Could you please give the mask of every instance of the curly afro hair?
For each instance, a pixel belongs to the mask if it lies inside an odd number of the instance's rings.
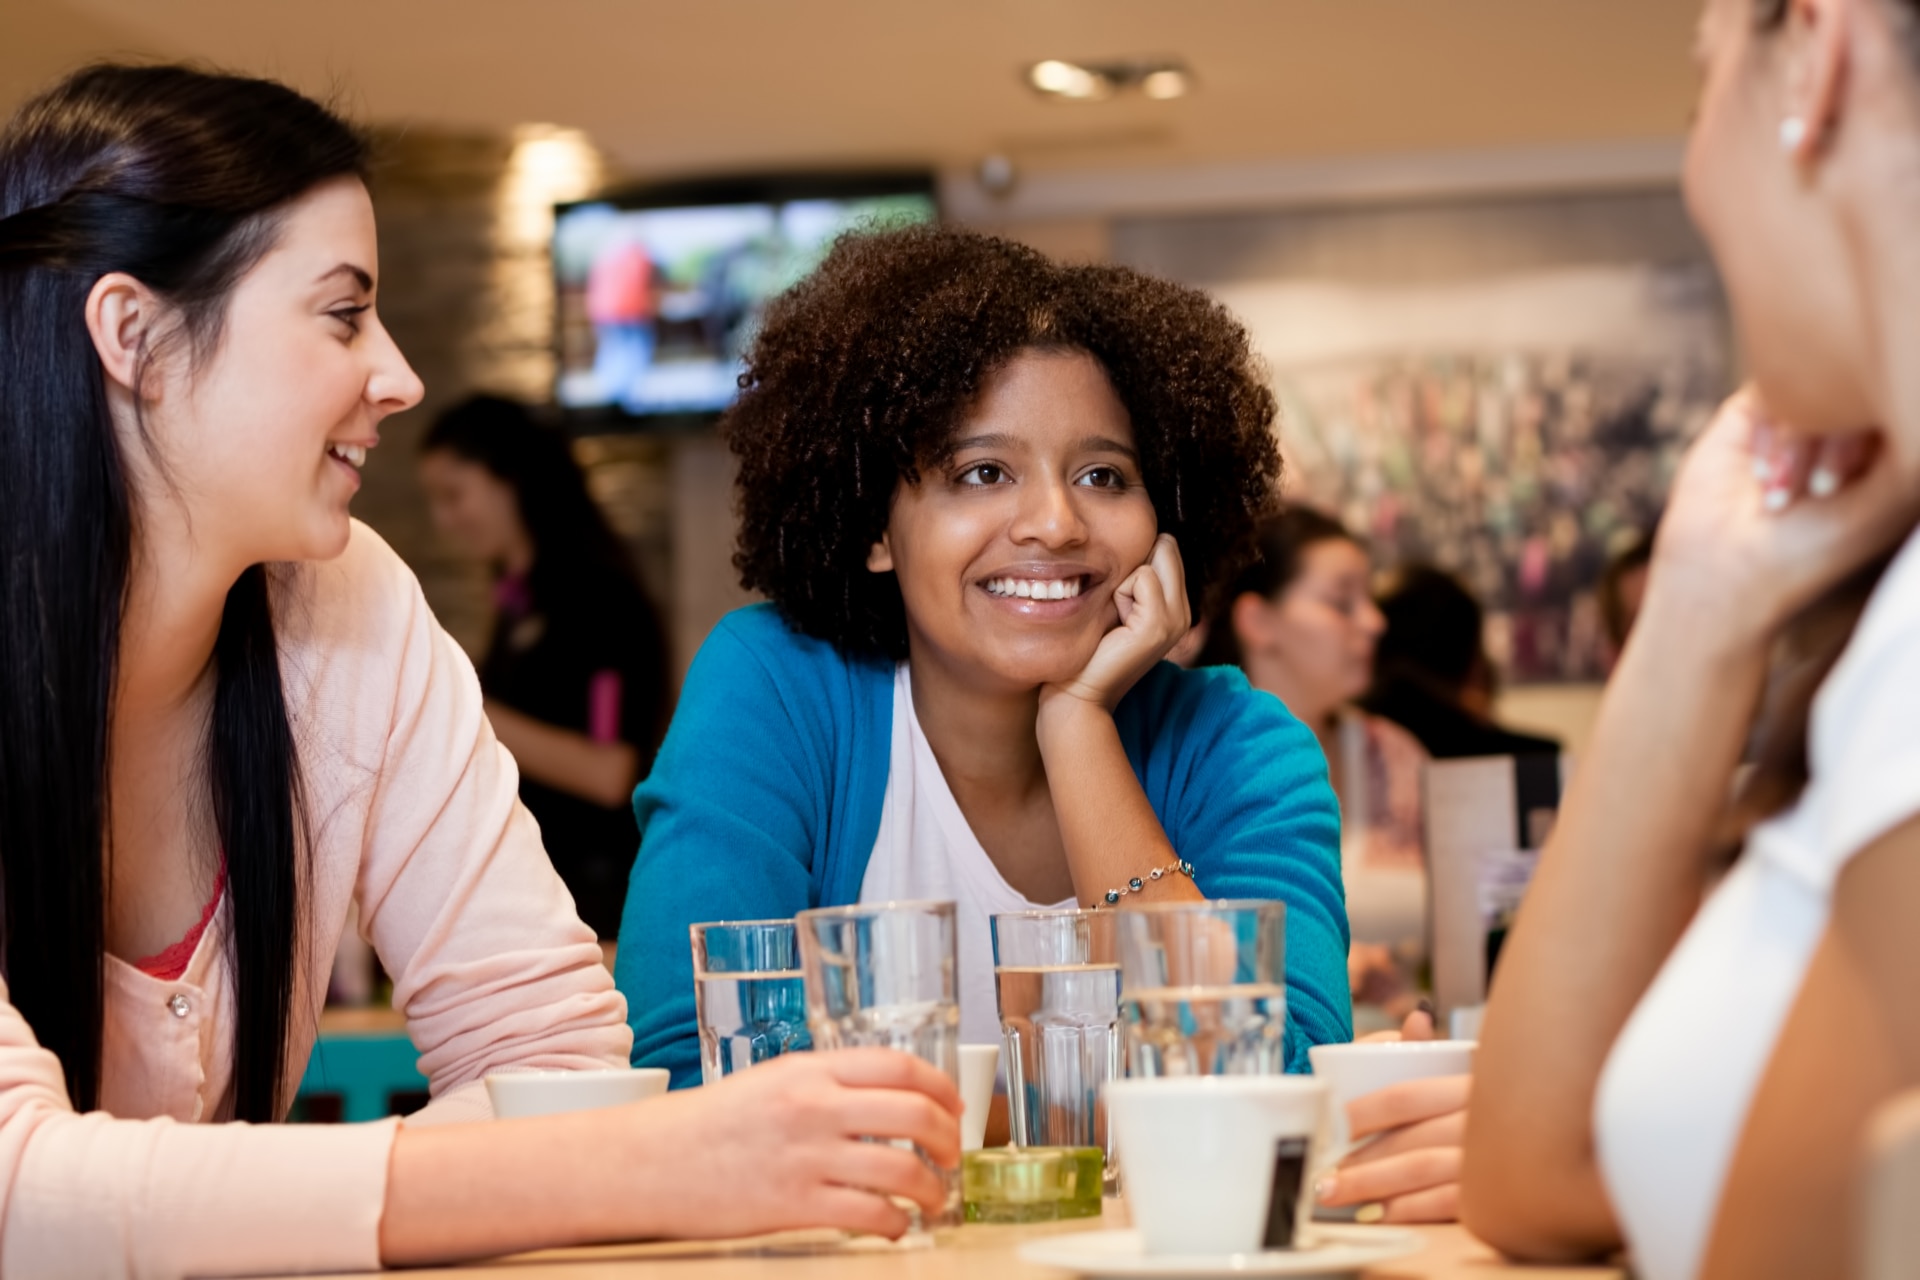
[[[866,568],[869,549],[885,531],[896,487],[944,461],[948,443],[990,376],[1023,349],[1081,350],[1100,362],[1131,419],[1158,525],[1180,544],[1194,617],[1203,617],[1213,587],[1239,570],[1278,486],[1280,460],[1273,432],[1276,405],[1240,323],[1200,292],[1117,267],[1061,265],[1022,245],[963,230],[923,226],[843,236],[816,272],[769,305],[740,380],[742,393],[721,427],[738,460],[739,544],[734,560],[743,584],[768,596],[794,628],[856,657],[906,657],[907,624],[896,578]]]

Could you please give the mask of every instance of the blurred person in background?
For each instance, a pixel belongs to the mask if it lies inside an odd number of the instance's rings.
[[[1405,729],[1353,705],[1371,681],[1376,644],[1386,624],[1370,595],[1371,566],[1367,550],[1342,524],[1311,508],[1295,507],[1261,525],[1257,535],[1258,556],[1221,594],[1195,664],[1239,666],[1255,688],[1274,694],[1317,734],[1341,808],[1343,876],[1352,941],[1348,962],[1359,1030],[1367,1013],[1391,1026],[1413,1010],[1425,951],[1426,906],[1421,823],[1421,785],[1427,754]]]
[[[1456,577],[1433,566],[1413,564],[1391,572],[1377,602],[1387,625],[1376,649],[1374,685],[1359,702],[1367,711],[1397,723],[1416,737],[1429,755],[1437,759],[1560,752],[1558,741],[1508,730],[1492,720],[1493,670],[1484,648],[1484,614],[1478,601]]]
[[[535,421],[525,405],[482,394],[441,414],[422,442],[419,469],[436,526],[448,539],[492,571],[496,616],[489,644],[477,666],[490,720],[521,769],[520,796],[538,821],[546,848],[586,921],[603,940],[615,939],[639,836],[631,809],[632,790],[650,765],[664,722],[669,679],[661,623],[619,539],[595,502],[564,435]]]
[[[1310,508],[1294,507],[1259,526],[1256,559],[1228,585],[1208,622],[1195,665],[1239,665],[1255,688],[1274,694],[1316,732],[1341,806],[1343,883],[1352,940],[1348,961],[1356,1030],[1374,1039],[1430,1039],[1434,1025],[1419,992],[1426,960],[1426,878],[1422,845],[1421,794],[1426,753],[1407,731],[1352,704],[1367,687],[1384,621],[1370,594],[1371,563],[1366,547],[1340,523]],[[1466,1076],[1415,1081],[1355,1100],[1348,1117],[1355,1138],[1373,1138],[1317,1182],[1315,1198],[1327,1208],[1354,1207],[1364,1220],[1447,1221],[1457,1214],[1457,1178],[1470,1082]]]
[[[1694,46],[1703,81],[1684,172],[1687,204],[1720,269],[1752,385],[1729,401],[1684,458],[1661,522],[1645,599],[1496,974],[1481,1037],[1464,1187],[1467,1225],[1506,1252],[1541,1261],[1607,1254],[1626,1246],[1645,1280],[1784,1280],[1861,1274],[1868,1140],[1880,1107],[1920,1085],[1920,929],[1920,378],[1920,3],[1915,0],[1707,0]],[[1753,768],[1735,781],[1756,716],[1761,726]]]

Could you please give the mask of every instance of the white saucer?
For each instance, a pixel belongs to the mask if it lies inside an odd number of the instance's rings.
[[[1420,1251],[1426,1242],[1415,1231],[1383,1226],[1335,1226],[1316,1224],[1311,1231],[1312,1246],[1290,1250],[1218,1255],[1146,1255],[1138,1231],[1116,1230],[1051,1236],[1021,1244],[1017,1254],[1026,1262],[1059,1267],[1084,1275],[1107,1277],[1203,1277],[1343,1275]]]

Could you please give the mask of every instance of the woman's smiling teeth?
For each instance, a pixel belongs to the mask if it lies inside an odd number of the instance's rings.
[[[988,580],[983,585],[988,593],[996,596],[1050,600],[1070,599],[1078,596],[1082,589],[1082,577],[1048,580],[1006,577]]]
[[[367,447],[360,445],[335,443],[328,446],[328,454],[356,468],[363,467],[367,454]]]

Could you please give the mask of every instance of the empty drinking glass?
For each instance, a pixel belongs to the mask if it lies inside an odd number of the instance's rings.
[[[1101,1093],[1103,1083],[1123,1075],[1125,1051],[1120,1011],[1120,970],[1116,946],[1115,911],[1051,910],[999,914],[991,917],[997,996],[1003,1036],[1011,1134],[1014,1146],[1100,1148],[1110,1177],[1115,1169]]]
[[[696,924],[690,928],[703,1081],[712,1084],[730,1073],[789,1052],[810,1049],[811,1043],[795,928],[792,920]]]
[[[1207,901],[1146,904],[1117,912],[1123,1014],[1127,1024],[1130,1075],[1138,1077],[1283,1073],[1284,1065],[1285,989],[1284,904],[1274,901]]]
[[[817,1050],[861,1047],[885,1047],[909,1052],[937,1066],[958,1084],[959,1014],[958,1010],[955,905],[951,902],[904,902],[814,909],[796,915],[809,1024]],[[950,1190],[948,1210],[921,1225],[944,1225],[958,1220],[958,1184],[951,1171],[940,1170]]]

